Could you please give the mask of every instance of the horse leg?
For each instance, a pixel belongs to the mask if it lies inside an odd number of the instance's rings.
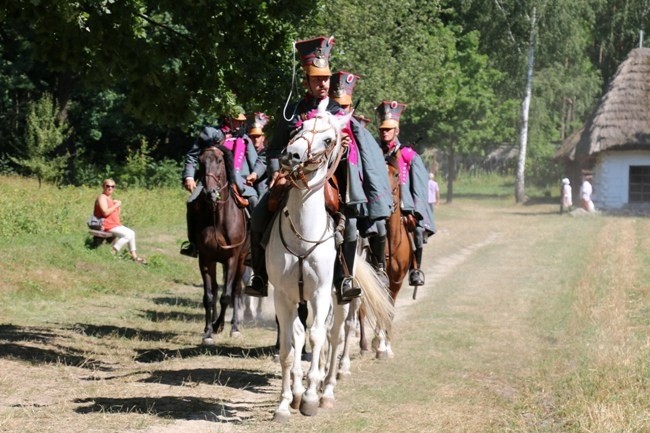
[[[365,307],[362,302],[358,312],[359,334],[359,339],[360,353],[363,357],[363,355],[369,352],[369,349],[367,337],[365,330],[365,318],[366,316]]]
[[[296,315],[292,323],[292,339],[294,351],[293,352],[293,365],[291,370],[292,382],[292,391],[293,399],[291,405],[292,409],[297,409],[302,406],[305,389],[303,382],[304,372],[302,366],[302,353],[305,343],[305,337],[306,331],[299,317],[298,310]]]
[[[344,330],[345,339],[344,340],[343,351],[341,355],[340,364],[338,372],[338,378],[340,379],[351,375],[350,366],[351,366],[350,353],[352,345],[352,341],[353,335],[356,329],[358,311],[361,300],[357,298],[350,303],[349,310],[345,319]]]
[[[219,301],[219,306],[221,310],[217,311],[217,303],[216,301],[219,287],[216,283],[216,262],[211,265],[211,271],[213,275],[213,280],[215,281],[213,293],[213,298],[214,310],[213,317],[214,319],[212,325],[214,332],[218,334],[222,332],[224,327],[225,315],[228,306],[227,302],[224,306],[224,300],[222,295]],[[224,274],[227,274],[227,270],[224,268]]]
[[[240,338],[241,336],[240,323],[241,325],[241,312],[243,301],[241,291],[234,296],[232,302],[233,312],[231,322],[231,329],[230,336],[233,338]]]
[[[329,409],[333,407],[335,400],[334,389],[337,383],[339,371],[339,363],[338,356],[340,346],[344,339],[344,323],[346,318],[349,314],[350,308],[350,304],[338,305],[335,297],[332,304],[333,306],[333,321],[329,336],[330,350],[328,364],[327,375],[325,375],[323,392],[320,401],[320,408]]]
[[[274,297],[274,302],[278,327],[279,359],[282,373],[281,400],[274,414],[274,420],[277,422],[287,422],[290,416],[290,408],[293,398],[293,394],[291,388],[291,370],[295,359],[294,354],[295,350],[292,345],[293,335],[293,323],[297,316],[295,306],[285,300]]]
[[[317,294],[319,290],[328,290],[327,296],[321,296],[317,295],[311,300],[311,304],[313,312],[313,322],[310,331],[310,340],[312,351],[312,358],[310,367],[307,376],[307,388],[302,397],[302,401],[300,407],[300,411],[303,415],[310,416],[316,415],[319,404],[318,389],[322,381],[323,377],[319,368],[320,355],[325,343],[327,331],[326,328],[326,321],[332,302],[329,292],[332,288],[330,283],[327,288],[323,287],[317,289]],[[331,279],[323,278],[324,281],[331,281]],[[300,327],[303,324],[299,323]]]
[[[254,298],[250,296],[243,295],[244,299],[244,320],[249,321],[253,321],[252,304]],[[247,266],[244,271],[242,279],[244,285],[247,284],[251,277],[252,269]]]
[[[256,314],[255,319],[259,321],[262,320],[263,314],[263,302],[264,298],[262,297],[256,299],[257,303]]]
[[[215,296],[215,290],[212,289],[216,284],[210,271],[210,265],[203,262],[202,257],[199,257],[199,265],[203,282],[204,293],[203,296],[203,303],[205,311],[205,324],[204,333],[202,341],[202,345],[213,345],[214,343],[212,336],[213,332],[213,324],[212,320],[214,316]]]

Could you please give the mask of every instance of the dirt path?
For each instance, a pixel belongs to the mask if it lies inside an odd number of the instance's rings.
[[[405,286],[398,297],[396,327],[400,329],[393,360],[383,362],[354,354],[351,378],[338,384],[336,407],[311,418],[295,415],[286,426],[270,421],[279,398],[280,382],[279,366],[274,362],[275,324],[271,296],[263,302],[262,318],[244,323],[243,338],[237,339],[221,334],[212,348],[199,347],[203,318],[199,282],[179,282],[159,294],[127,297],[110,293],[80,300],[84,305],[66,305],[66,320],[18,324],[0,321],[0,432],[36,432],[255,433],[319,431],[400,431],[427,432],[504,431],[542,431],[549,422],[556,426],[544,431],[563,431],[556,400],[546,390],[566,385],[565,370],[576,362],[561,362],[575,345],[573,332],[582,322],[565,323],[576,314],[571,305],[575,296],[587,298],[585,319],[610,310],[590,307],[598,302],[598,292],[573,291],[572,280],[586,289],[594,288],[592,275],[583,282],[576,270],[591,259],[609,258],[611,248],[600,248],[606,233],[616,233],[629,243],[645,231],[634,220],[619,222],[554,216],[555,209],[479,205],[446,209],[447,219],[425,250],[423,263],[427,284],[419,289],[416,301],[412,300],[412,288]],[[622,266],[599,266],[611,281],[627,281],[615,276]],[[589,256],[576,254],[596,248]],[[636,274],[627,285],[635,288]]]
[[[248,323],[243,340],[218,340],[216,347],[208,349],[197,347],[197,328],[203,317],[195,307],[196,287],[179,286],[167,296],[153,299],[133,299],[125,302],[130,308],[148,312],[154,324],[137,321],[130,326],[56,325],[37,327],[3,326],[0,332],[1,349],[12,353],[0,358],[0,431],[13,431],[18,427],[21,432],[64,431],[70,432],[139,431],[149,433],[188,433],[249,431],[251,420],[267,422],[279,397],[279,370],[273,361],[274,319],[271,296],[263,301],[262,318]],[[436,281],[479,248],[493,241],[494,235],[451,255],[428,261],[425,252],[426,281]],[[399,298],[397,320],[403,320],[413,302],[409,296]],[[176,319],[185,321],[182,332],[170,328]],[[417,297],[429,296],[430,290],[423,286]],[[161,305],[167,310],[153,313]]]

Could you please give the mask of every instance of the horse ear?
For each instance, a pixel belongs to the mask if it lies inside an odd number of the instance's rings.
[[[342,111],[338,113],[335,117],[338,124],[339,130],[341,130],[347,126],[350,121],[351,117],[352,119],[353,112],[349,112],[349,113],[342,110]]]
[[[327,111],[327,107],[329,103],[329,98],[323,98],[319,103],[317,107],[317,113],[319,114],[323,114]]]

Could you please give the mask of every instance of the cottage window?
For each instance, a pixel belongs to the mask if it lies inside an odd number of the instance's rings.
[[[630,166],[629,173],[629,199],[630,203],[650,202],[650,166]]]

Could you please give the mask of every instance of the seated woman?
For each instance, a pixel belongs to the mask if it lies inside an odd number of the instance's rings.
[[[112,233],[116,238],[112,245],[112,253],[116,254],[128,243],[131,256],[136,263],[145,264],[145,260],[137,255],[136,250],[135,233],[133,230],[122,225],[120,219],[121,205],[121,201],[112,199],[115,188],[115,182],[111,179],[105,179],[102,183],[103,192],[97,197],[94,207],[94,215],[99,218],[104,218],[102,230]]]

